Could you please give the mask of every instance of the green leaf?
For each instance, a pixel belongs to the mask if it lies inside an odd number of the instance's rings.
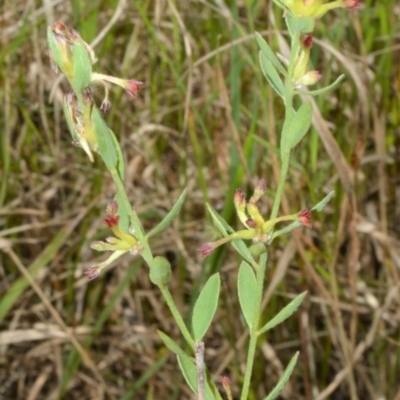
[[[79,42],[75,42],[72,48],[73,68],[73,79],[71,83],[75,92],[80,92],[89,85],[91,77],[92,72],[91,61],[88,52],[86,48],[83,44]]]
[[[260,65],[265,77],[266,77],[269,82],[276,92],[283,98],[284,98],[284,85],[275,68],[265,55],[260,51],[259,55]]]
[[[167,348],[171,351],[177,355],[189,357],[181,348],[180,346],[167,335],[161,331],[159,330],[156,331],[164,343]]]
[[[273,400],[279,396],[289,379],[293,371],[294,367],[296,364],[299,355],[298,351],[292,358],[289,363],[281,378],[277,384],[267,397],[266,397],[262,400]]]
[[[114,133],[111,129],[109,129],[109,133],[113,142],[117,157],[117,163],[116,167],[121,180],[123,181],[124,177],[124,173],[125,171],[123,155],[121,149],[120,145]]]
[[[277,237],[289,232],[298,227],[302,225],[300,222],[296,221],[293,222],[280,230],[275,231],[269,240],[268,243],[269,244]]]
[[[213,221],[224,237],[234,232],[233,227],[232,229],[217,212],[206,202],[207,211],[208,210],[212,217]],[[241,256],[252,265],[256,264],[253,257],[248,248],[243,240],[239,239],[235,239],[231,241],[232,245]]]
[[[278,71],[284,75],[288,74],[287,73],[283,66],[264,38],[257,32],[255,34],[256,40],[260,49],[262,53],[272,64]]]
[[[186,381],[189,386],[196,395],[197,393],[197,372],[196,367],[192,359],[186,356],[182,356],[178,355],[177,357],[179,366]],[[208,381],[208,379],[205,379],[205,396],[206,400],[215,400],[215,397]]]
[[[318,95],[327,93],[332,90],[344,79],[345,75],[343,74],[342,74],[331,84],[330,85],[320,89],[311,91],[296,91],[296,94],[303,95],[307,95],[316,96]]]
[[[196,342],[202,340],[210,325],[216,310],[219,296],[220,286],[220,278],[218,273],[210,277],[202,290],[194,306],[192,318],[193,337]]]
[[[312,112],[312,106],[310,102],[306,102],[302,104],[297,112],[294,112],[293,116],[289,120],[287,124],[285,120],[282,132],[282,139],[284,142],[284,148],[280,151],[290,150],[294,148],[300,141],[308,131],[311,124]]]
[[[289,33],[292,39],[296,31],[296,17],[295,17],[289,13],[287,13],[285,17],[285,21],[288,28]]]
[[[118,160],[117,152],[114,146],[114,141],[110,135],[110,131],[99,110],[95,105],[92,110],[91,117],[97,140],[100,154],[104,162],[109,170],[117,168]]]
[[[251,328],[253,323],[254,314],[255,306],[255,296],[257,284],[255,275],[250,265],[246,262],[242,262],[239,270],[238,281],[238,291],[240,306],[248,326]]]
[[[216,227],[219,229],[223,236],[227,236],[229,231],[229,233],[233,233],[234,231],[223,219],[208,203],[206,203],[206,207],[210,214]]]
[[[304,292],[298,296],[293,300],[286,306],[273,318],[262,328],[258,332],[259,334],[264,333],[269,330],[276,326],[285,320],[293,314],[298,308],[302,302],[307,293],[308,292]]]
[[[54,35],[53,31],[51,27],[48,27],[47,32],[47,38],[50,51],[53,56],[54,60],[58,67],[62,70],[63,64],[62,55]]]
[[[335,192],[333,191],[331,191],[327,196],[311,209],[311,211],[315,211],[319,212],[322,211],[322,210],[331,199],[333,197]]]
[[[185,189],[180,196],[175,204],[160,223],[149,232],[146,236],[149,238],[161,232],[168,227],[179,212],[185,200],[187,194],[187,190],[185,187]]]

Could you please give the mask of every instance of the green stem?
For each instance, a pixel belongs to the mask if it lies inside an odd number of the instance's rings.
[[[252,325],[250,329],[250,338],[247,358],[245,375],[240,400],[247,400],[249,391],[251,378],[258,335],[258,328],[260,319],[261,311],[261,304],[263,295],[263,291],[264,279],[266,270],[267,262],[267,253],[264,253],[260,258],[260,263],[259,267],[257,271],[256,282],[257,284],[255,296],[255,304],[253,321]]]
[[[136,213],[132,208],[124,188],[123,183],[116,169],[115,168],[110,171],[118,190],[123,206],[127,210],[132,225],[135,230],[135,234],[143,247],[142,256],[150,267],[153,260],[153,257],[147,239],[144,234],[142,226]],[[167,287],[165,286],[159,286],[161,292],[182,334],[192,349],[194,346],[194,341],[183,320]]]
[[[257,286],[255,298],[255,308],[253,322],[250,331],[250,337],[246,368],[241,396],[240,400],[247,400],[249,391],[251,378],[258,335],[258,329],[261,312],[261,306],[263,291],[263,287],[266,269],[267,253],[260,257],[260,267],[256,270],[257,276],[256,275]],[[293,96],[292,77],[296,58],[300,44],[300,32],[294,32],[291,41],[291,51],[288,69],[288,74],[285,79],[285,93],[284,97],[285,111],[285,122],[287,123],[294,113],[293,104]],[[289,166],[290,156],[290,149],[281,149],[282,161],[279,180],[271,213],[270,220],[276,219],[278,214]],[[286,142],[283,137],[281,144]]]
[[[180,314],[176,306],[171,294],[169,290],[166,286],[159,286],[161,292],[179,328],[181,332],[185,339],[192,349],[193,349],[195,343]]]
[[[280,176],[277,189],[276,190],[273,206],[271,213],[270,219],[272,220],[276,218],[277,217],[285,183],[289,165],[290,157],[290,150],[288,150],[288,151],[284,153],[284,157],[283,158],[280,172]]]
[[[285,93],[284,97],[285,109],[285,118],[284,125],[291,119],[294,112],[293,105],[293,98],[294,94],[292,84],[292,77],[296,58],[300,45],[300,32],[295,32],[291,39],[291,50],[288,69],[288,74],[285,78]],[[270,219],[275,219],[278,214],[280,205],[289,165],[290,157],[290,149],[281,149],[282,159],[282,163],[280,172],[280,176],[272,210],[271,213]],[[286,142],[282,137],[281,146]],[[282,130],[282,135],[285,133]]]

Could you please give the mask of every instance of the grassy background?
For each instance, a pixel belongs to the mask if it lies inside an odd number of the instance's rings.
[[[1,152],[0,217],[0,399],[191,399],[190,392],[180,376],[175,357],[164,348],[155,330],[159,328],[178,341],[182,340],[157,289],[151,286],[142,260],[127,256],[91,283],[81,273],[104,257],[89,249],[89,243],[108,234],[102,222],[106,204],[116,194],[112,181],[99,161],[91,164],[81,149],[73,147],[62,112],[62,99],[69,87],[51,71],[46,42],[46,27],[59,20],[76,29],[87,42],[93,42],[99,60],[95,70],[145,82],[136,101],[114,87],[107,122],[119,138],[127,165],[126,187],[146,229],[153,227],[168,211],[185,186],[190,192],[179,217],[167,231],[152,241],[154,254],[167,256],[174,266],[171,289],[182,313],[188,316],[199,289],[211,272],[222,272],[222,295],[213,325],[206,337],[206,362],[215,380],[222,374],[230,376],[235,397],[239,393],[245,364],[247,335],[243,318],[239,318],[236,285],[239,258],[228,244],[203,263],[195,249],[216,235],[204,208],[207,201],[233,226],[238,226],[233,208],[232,194],[240,186],[249,194],[257,178],[266,178],[268,190],[261,203],[264,214],[270,210],[278,172],[277,145],[284,111],[280,100],[269,88],[258,67],[258,50],[252,33],[259,30],[276,50],[285,55],[285,33],[281,13],[267,1],[149,0],[145,1],[79,0],[45,2],[4,0],[1,11],[0,90]],[[333,93],[315,99],[320,111],[310,132],[295,150],[281,211],[290,214],[315,204],[331,190],[337,191],[334,199],[323,213],[313,215],[313,230],[301,229],[276,241],[271,249],[263,319],[268,320],[300,292],[308,290],[309,294],[296,315],[261,338],[249,399],[262,399],[274,385],[291,356],[300,349],[299,363],[281,399],[400,399],[399,229],[400,195],[398,178],[400,121],[400,6],[395,0],[365,1],[358,11],[335,10],[318,23],[311,60],[323,76],[321,85],[330,83],[343,72],[347,80]],[[75,337],[86,350],[83,361],[73,342]],[[36,279],[33,283],[23,277],[27,270]],[[100,103],[103,88],[94,88]]]

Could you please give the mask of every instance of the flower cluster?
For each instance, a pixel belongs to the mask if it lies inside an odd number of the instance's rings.
[[[119,257],[127,252],[134,254],[140,253],[142,249],[141,245],[133,234],[129,234],[123,231],[119,226],[118,204],[115,200],[108,204],[106,211],[107,215],[103,222],[111,229],[115,236],[116,237],[108,237],[105,242],[99,241],[95,241],[91,243],[91,248],[98,251],[113,251],[112,255],[105,261],[92,267],[85,271],[85,275],[90,279],[94,279],[99,275],[101,270]]]
[[[334,1],[324,0],[281,0],[284,6],[288,8],[294,16],[299,17],[307,17],[315,19],[321,18],[323,16],[329,11],[336,8],[343,8],[352,9],[357,8],[359,4],[358,0],[338,0]]]
[[[270,237],[270,234],[277,223],[284,221],[298,221],[303,225],[311,228],[312,226],[309,220],[312,212],[306,209],[297,214],[293,214],[279,217],[271,220],[264,220],[256,204],[265,191],[266,185],[265,180],[260,180],[256,186],[253,195],[247,203],[242,189],[237,189],[234,196],[234,203],[239,218],[242,223],[247,229],[238,231],[231,234],[214,242],[210,242],[202,245],[197,249],[203,258],[209,256],[218,246],[235,239],[250,239],[257,243],[266,243]]]
[[[92,72],[92,66],[97,60],[94,52],[90,45],[83,41],[78,32],[72,29],[68,29],[64,23],[58,21],[52,27],[48,29],[48,39],[50,50],[50,56],[53,69],[57,72],[63,73],[67,78],[71,85],[73,92],[67,95],[64,101],[64,112],[75,144],[81,146],[87,154],[90,160],[95,161],[91,151],[98,152],[98,135],[92,124],[92,118],[93,112],[96,107],[90,86],[99,82],[103,84],[105,89],[105,96],[100,108],[103,113],[109,111],[110,107],[108,83],[112,83],[123,87],[129,95],[135,98],[142,82],[134,80],[126,80],[107,75]]]

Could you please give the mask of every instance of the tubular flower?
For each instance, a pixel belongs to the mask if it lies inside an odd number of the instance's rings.
[[[89,279],[93,279],[99,276],[101,270],[108,265],[127,252],[134,254],[141,252],[142,248],[136,237],[123,231],[119,226],[118,203],[115,201],[111,201],[108,205],[106,210],[107,214],[106,218],[104,219],[104,223],[111,229],[115,236],[116,237],[108,237],[105,242],[99,241],[95,241],[90,244],[91,248],[98,251],[111,251],[113,252],[110,257],[103,262],[90,268],[84,272]]]
[[[300,46],[300,50],[298,56],[296,57],[293,71],[292,80],[294,87],[299,88],[299,87],[312,85],[316,83],[321,79],[322,75],[317,71],[308,71],[308,65],[310,53],[313,43],[313,38],[311,34],[307,34],[302,38]]]
[[[260,213],[256,203],[264,192],[266,188],[266,184],[264,180],[260,180],[257,184],[253,195],[247,203],[246,203],[243,191],[241,189],[237,189],[234,196],[234,202],[237,213],[240,220],[247,229],[237,231],[214,242],[209,242],[204,244],[197,249],[203,258],[210,255],[219,246],[235,239],[250,239],[255,243],[266,243],[270,237],[270,234],[277,223],[284,221],[298,221],[307,227],[311,227],[309,220],[311,216],[311,211],[305,210],[297,214],[288,215],[265,221]]]
[[[91,80],[91,82],[100,81],[104,84],[106,85],[106,81],[117,85],[124,88],[127,92],[130,95],[134,98],[138,97],[137,96],[137,93],[140,88],[143,84],[144,83],[139,81],[133,80],[128,80],[122,79],[107,75],[98,73],[92,73]]]
[[[325,0],[282,0],[282,2],[295,16],[300,17],[307,17],[315,19],[320,18],[326,14],[330,10],[337,8],[343,8],[352,9],[357,8],[359,4],[359,0],[337,0],[333,1]]]

